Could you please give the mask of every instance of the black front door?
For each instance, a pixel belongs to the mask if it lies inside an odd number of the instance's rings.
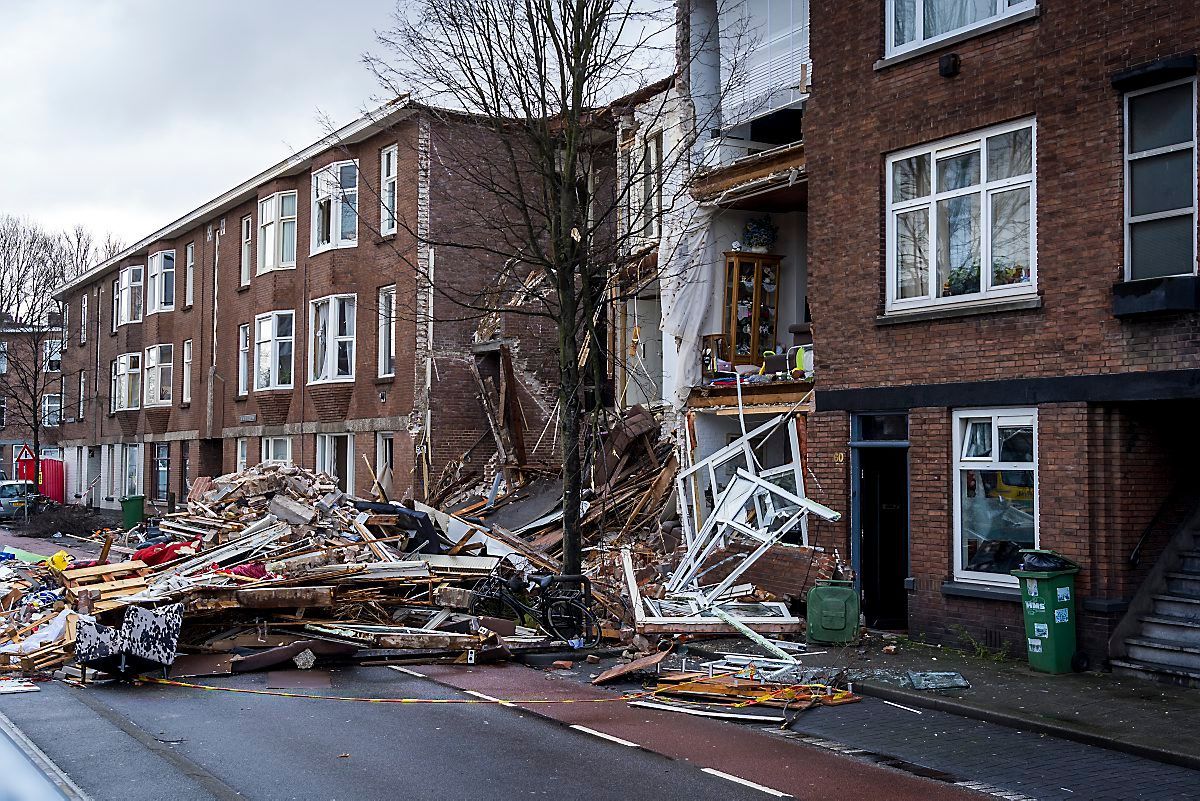
[[[904,585],[909,566],[907,448],[862,448],[859,452],[860,475],[859,480],[861,525],[860,538],[860,574],[863,612],[868,626],[885,629],[907,629],[907,591]]]

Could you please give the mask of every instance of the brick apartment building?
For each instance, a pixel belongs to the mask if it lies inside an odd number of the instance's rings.
[[[809,201],[809,282],[819,380],[809,439],[815,498],[850,513],[838,526],[819,525],[823,538],[848,545],[859,574],[868,622],[904,627],[938,641],[962,642],[964,632],[980,642],[1025,651],[1017,582],[1008,574],[1023,547],[1053,548],[1081,564],[1077,590],[1081,642],[1093,660],[1185,680],[1199,676],[1196,620],[1200,582],[1179,571],[1191,542],[1187,522],[1198,497],[1195,462],[1200,391],[1200,300],[1196,272],[1196,89],[1200,20],[1193,4],[1177,0],[1120,4],[1046,1],[859,0],[812,3],[813,94],[805,116]]]
[[[393,498],[427,495],[450,463],[482,476],[495,450],[474,372],[486,380],[511,365],[510,387],[530,428],[541,431],[554,401],[545,399],[556,358],[552,338],[536,336],[537,326],[518,315],[493,315],[486,336],[475,335],[479,320],[429,281],[470,293],[488,287],[493,265],[485,253],[437,244],[470,241],[471,211],[485,206],[454,160],[473,157],[482,142],[475,130],[413,104],[397,103],[358,120],[197,208],[71,282],[58,293],[70,312],[65,339],[62,442],[69,490],[91,505],[114,509],[124,495],[143,494],[150,508],[164,509],[170,495],[181,498],[195,477],[229,472],[266,460],[287,460],[330,472],[346,490],[370,495],[373,469]],[[526,455],[530,462],[549,459],[548,446]]]
[[[33,452],[33,423],[40,420],[39,447],[42,457],[61,458],[61,451],[58,446],[59,425],[61,421],[61,364],[62,360],[60,319],[55,313],[45,326],[34,326],[5,315],[0,320],[0,473],[9,478],[17,478],[17,460],[31,457]]]

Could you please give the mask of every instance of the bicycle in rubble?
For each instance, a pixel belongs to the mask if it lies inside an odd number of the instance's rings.
[[[518,625],[532,624],[556,638],[577,647],[587,648],[598,645],[601,635],[599,622],[590,607],[591,581],[583,575],[563,575],[536,574],[532,575],[515,575],[508,579],[492,575],[474,587],[471,611],[474,615],[515,620]]]

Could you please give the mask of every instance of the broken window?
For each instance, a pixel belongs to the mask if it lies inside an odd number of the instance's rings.
[[[41,413],[42,425],[48,427],[56,427],[61,425],[61,414],[62,398],[61,394],[47,394],[42,396]]]
[[[315,300],[310,305],[310,381],[315,382],[352,380],[354,376],[355,346],[355,319],[356,295],[338,295]]]
[[[355,246],[357,237],[357,222],[358,170],[356,161],[336,162],[314,172],[312,178],[313,204],[313,222],[312,253],[318,253],[326,249]]]

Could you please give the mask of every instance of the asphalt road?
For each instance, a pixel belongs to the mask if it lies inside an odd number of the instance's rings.
[[[487,705],[379,704],[268,697],[157,686],[111,686],[80,690],[49,681],[40,692],[0,697],[0,709],[93,799],[119,801],[286,799],[512,799],[538,797],[594,799],[763,799],[766,793],[705,772],[693,765],[560,726],[516,709]],[[333,693],[365,697],[464,698],[463,693],[380,667],[335,674]],[[221,678],[226,686],[265,687],[265,674]]]

